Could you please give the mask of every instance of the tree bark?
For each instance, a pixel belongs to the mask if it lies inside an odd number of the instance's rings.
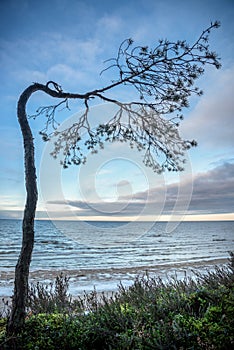
[[[21,95],[18,101],[17,110],[17,115],[23,137],[24,155],[25,178],[26,196],[26,201],[22,226],[22,242],[21,249],[15,271],[14,292],[12,300],[12,308],[7,327],[7,335],[10,337],[17,335],[22,328],[25,320],[25,313],[28,290],[29,271],[34,243],[34,223],[38,196],[37,187],[37,182],[34,153],[34,144],[32,132],[26,114],[26,106],[29,99],[32,94],[37,91],[42,91],[51,96],[57,98],[74,98],[86,99],[91,93],[82,95],[80,94],[64,93],[59,88],[57,84],[53,82],[48,82],[46,85],[35,83],[26,88]],[[51,83],[55,90],[48,88]]]
[[[15,270],[14,294],[12,301],[12,309],[8,323],[7,332],[9,336],[17,334],[22,327],[25,319],[25,309],[28,290],[28,285],[29,269],[34,243],[34,223],[37,201],[38,196],[37,191],[37,186],[34,153],[34,145],[32,133],[26,115],[26,105],[28,100],[32,93],[39,89],[34,85],[30,85],[20,96],[17,107],[17,114],[23,138],[24,152],[25,179],[26,193],[27,193],[22,228],[23,233],[21,250]]]

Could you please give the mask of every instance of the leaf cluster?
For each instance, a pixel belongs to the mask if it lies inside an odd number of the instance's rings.
[[[155,48],[151,49],[147,46],[134,46],[134,41],[130,39],[125,40],[120,46],[117,57],[106,61],[112,63],[104,71],[112,68],[117,69],[119,76],[118,82],[122,82],[135,88],[139,93],[139,98],[149,104],[153,110],[161,114],[166,114],[171,113],[184,107],[188,107],[189,103],[188,98],[194,93],[200,96],[203,92],[196,87],[193,87],[195,80],[199,78],[204,72],[204,66],[208,64],[213,65],[217,68],[221,67],[217,54],[209,49],[209,36],[211,28],[219,28],[219,22],[214,22],[203,32],[195,43],[190,46],[185,40],[173,42],[166,40],[159,40],[158,44]]]
[[[103,72],[107,70],[114,70],[116,77],[109,86],[81,94],[65,93],[57,83],[49,82],[44,86],[39,84],[41,89],[54,97],[62,99],[58,104],[39,108],[33,118],[43,115],[46,117],[46,124],[44,129],[40,132],[44,141],[54,140],[54,149],[51,154],[55,158],[62,152],[64,159],[61,163],[65,169],[72,164],[79,165],[85,163],[87,152],[95,153],[104,147],[104,143],[117,141],[128,142],[130,146],[144,152],[143,159],[144,164],[152,168],[155,172],[160,173],[165,170],[180,171],[184,169],[185,153],[189,148],[196,145],[195,141],[184,140],[180,135],[178,130],[179,122],[183,118],[182,109],[189,106],[189,99],[191,95],[201,96],[202,92],[199,88],[194,86],[195,81],[204,73],[205,66],[210,65],[220,69],[220,60],[215,52],[211,51],[209,44],[209,36],[212,29],[220,27],[217,20],[207,28],[191,46],[184,39],[173,42],[161,39],[153,49],[146,46],[134,46],[134,41],[130,39],[125,40],[120,46],[116,57],[106,61],[109,65]],[[105,125],[101,124],[94,129],[90,128],[89,115],[89,102],[94,99],[111,103],[119,108],[117,112]],[[69,110],[69,101],[72,99],[84,100],[85,111],[74,124],[65,130],[58,130],[55,115],[61,106]],[[136,99],[128,103],[108,97],[107,93],[119,86],[128,89],[132,88],[136,93]],[[55,88],[49,88],[49,84]]]

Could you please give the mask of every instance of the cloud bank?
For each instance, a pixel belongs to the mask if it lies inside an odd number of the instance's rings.
[[[143,220],[145,215],[153,216],[164,215],[181,215],[180,209],[174,210],[175,204],[178,208],[183,207],[183,203],[186,199],[186,188],[190,188],[191,184],[189,181],[192,181],[193,191],[187,211],[185,215],[194,214],[215,214],[232,213],[234,206],[234,163],[225,163],[205,173],[197,174],[193,179],[178,183],[169,184],[166,188],[162,186],[153,188],[148,191],[144,191],[136,193],[130,197],[126,196],[119,197],[118,201],[114,202],[87,202],[71,200],[64,201],[58,200],[51,201],[47,204],[54,205],[58,208],[68,204],[79,216],[90,218],[93,216],[123,217],[121,218],[140,216]],[[178,195],[179,188],[182,195]]]

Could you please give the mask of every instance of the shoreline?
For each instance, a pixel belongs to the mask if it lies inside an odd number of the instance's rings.
[[[136,273],[139,271],[153,271],[170,269],[185,268],[183,269],[195,267],[196,268],[203,266],[208,266],[212,265],[213,266],[221,264],[224,264],[228,262],[228,258],[212,258],[204,260],[197,260],[186,262],[185,261],[175,262],[162,263],[155,265],[150,265],[152,266],[147,265],[123,267],[99,268],[89,268],[69,269],[65,268],[65,269],[59,268],[61,269],[42,269],[34,270],[30,271],[30,278],[34,279],[34,278],[43,276],[46,272],[49,277],[55,277],[62,272],[66,275],[72,275],[70,276],[77,275],[77,277],[89,274],[101,274],[106,272],[115,273]],[[0,279],[6,279],[4,278],[10,279],[14,277],[14,270],[8,271],[0,271]]]
[[[132,285],[134,280],[137,276],[147,274],[151,277],[159,277],[165,280],[175,275],[179,280],[185,277],[191,276],[193,271],[205,272],[213,269],[217,266],[225,266],[229,262],[228,258],[218,258],[202,261],[170,263],[151,266],[129,267],[118,268],[88,269],[84,269],[70,270],[66,269],[54,270],[38,270],[30,272],[29,283],[35,283],[39,282],[43,284],[48,284],[55,281],[55,278],[61,273],[70,278],[69,279],[69,286],[68,293],[74,298],[84,296],[85,293],[90,293],[95,289],[98,295],[105,294],[107,297],[117,292],[120,282],[123,286],[128,287]],[[14,272],[0,271],[0,314],[7,314],[11,306],[11,300],[13,292],[14,278]],[[1,285],[6,282],[5,286]],[[5,305],[6,301],[8,305]]]
[[[150,276],[159,277],[163,279],[176,275],[178,279],[191,275],[193,270],[203,272],[214,269],[215,266],[220,266],[228,264],[228,258],[218,258],[208,260],[184,262],[164,263],[156,265],[146,266],[144,265],[140,266],[118,267],[114,268],[82,269],[71,270],[67,269],[41,270],[35,270],[30,272],[29,283],[36,283],[38,282],[48,284],[55,281],[55,279],[61,272],[65,276],[69,277],[69,293],[74,297],[83,295],[86,292],[90,292],[96,289],[98,293],[105,293],[116,292],[120,283],[127,287],[131,285],[137,276],[147,274]],[[0,299],[5,298],[10,298],[13,292],[14,276],[14,271],[0,271]]]

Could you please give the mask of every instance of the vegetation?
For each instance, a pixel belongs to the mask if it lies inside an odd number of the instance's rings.
[[[152,278],[146,275],[137,277],[132,286],[127,288],[120,285],[117,293],[108,298],[103,294],[98,296],[95,290],[91,293],[75,300],[68,294],[68,278],[62,275],[58,276],[54,284],[43,286],[39,284],[31,286],[27,306],[27,315],[24,327],[14,341],[16,349],[38,350],[73,349],[89,350],[102,349],[111,350],[132,349],[136,350],[151,349],[206,349],[229,350],[234,347],[234,254],[231,253],[229,264],[223,267],[216,267],[214,271],[203,274],[197,273],[193,277],[187,277],[182,280],[172,277],[165,282],[158,278]],[[6,319],[1,318],[0,325],[0,337],[1,349],[10,349],[6,335]]]

